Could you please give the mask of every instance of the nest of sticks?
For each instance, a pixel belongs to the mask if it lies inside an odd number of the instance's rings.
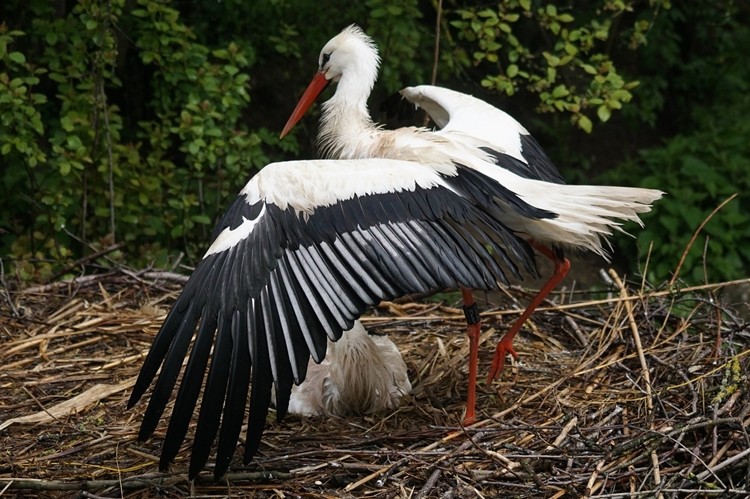
[[[493,385],[478,384],[478,423],[462,428],[468,348],[463,319],[454,294],[416,302],[385,303],[362,320],[369,331],[389,335],[402,351],[415,390],[399,409],[385,414],[343,418],[305,418],[293,415],[278,423],[271,414],[258,455],[247,467],[241,464],[242,442],[227,476],[215,483],[208,469],[193,483],[186,476],[191,436],[167,473],[158,471],[158,457],[166,420],[148,442],[138,442],[137,435],[144,403],[126,411],[126,401],[144,356],[169,307],[183,285],[180,276],[155,272],[102,274],[23,290],[0,289],[0,497],[154,497],[411,497],[742,497],[750,486],[750,338],[746,303],[734,309],[722,303],[722,290],[750,280],[680,289],[674,284],[653,290],[642,283],[627,284],[611,270],[604,290],[591,296],[561,290],[536,312],[515,342],[521,361],[507,366]],[[480,372],[487,372],[496,342],[528,300],[529,290],[512,288],[484,303]]]

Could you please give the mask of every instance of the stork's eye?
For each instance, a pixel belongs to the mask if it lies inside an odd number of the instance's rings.
[[[325,65],[329,62],[331,55],[330,53],[324,53],[322,57],[320,67],[321,65],[321,68],[325,67]]]

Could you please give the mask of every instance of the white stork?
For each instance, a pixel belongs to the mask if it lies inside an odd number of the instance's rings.
[[[202,388],[203,392],[188,473],[194,478],[206,463],[214,441],[218,437],[215,477],[221,477],[228,469],[237,441],[249,395],[249,416],[244,458],[247,463],[258,449],[274,386],[278,420],[287,412],[292,385],[304,381],[310,357],[320,364],[326,355],[327,341],[339,339],[368,306],[411,293],[461,287],[491,289],[525,273],[536,273],[532,248],[498,218],[506,205],[533,218],[548,216],[483,174],[446,160],[429,165],[401,160],[366,159],[281,162],[268,165],[250,180],[215,228],[212,242],[168,314],[152,344],[131,394],[128,407],[135,405],[156,378],[138,436],[142,441],[152,434],[163,415],[187,356],[164,441],[160,462],[162,470],[174,459],[185,437]]]
[[[281,134],[282,138],[292,129],[330,81],[338,83],[334,95],[323,104],[318,142],[323,156],[340,159],[365,158],[387,158],[413,161],[425,164],[448,163],[467,168],[497,183],[495,188],[507,191],[534,208],[519,210],[500,201],[500,212],[494,215],[554,263],[554,273],[514,324],[497,345],[488,381],[493,381],[502,368],[508,353],[518,358],[511,342],[526,320],[552,289],[557,286],[569,271],[570,263],[563,253],[564,248],[587,249],[607,258],[607,252],[602,245],[603,239],[619,228],[622,220],[640,221],[638,214],[649,211],[652,203],[664,194],[657,190],[623,187],[565,185],[560,173],[530,133],[508,114],[472,96],[434,86],[410,87],[400,91],[404,98],[425,110],[441,129],[437,131],[414,127],[386,130],[372,122],[367,107],[367,101],[377,77],[379,58],[376,45],[358,26],[350,25],[329,41],[320,52],[318,71],[297,104]],[[478,312],[470,289],[464,287],[462,291],[470,341],[469,378],[465,423],[474,421],[477,348],[480,328]]]
[[[406,365],[396,345],[386,336],[370,335],[359,321],[355,321],[354,326],[343,334],[337,342],[328,341],[328,351],[324,361],[318,365],[311,359],[308,366],[306,379],[301,385],[292,387],[288,412],[309,416],[344,416],[352,414],[368,414],[396,408],[404,396],[410,393],[412,388],[408,377]]]

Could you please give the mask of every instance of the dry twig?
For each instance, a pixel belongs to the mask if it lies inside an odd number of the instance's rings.
[[[502,373],[501,380],[478,389],[479,422],[461,429],[466,371],[466,344],[460,315],[439,303],[393,303],[365,318],[369,326],[392,337],[402,350],[414,384],[414,394],[393,414],[337,419],[308,419],[292,416],[282,423],[270,421],[258,456],[247,468],[236,461],[230,474],[218,484],[201,478],[192,485],[184,478],[191,446],[186,442],[169,473],[156,473],[166,420],[147,443],[136,440],[142,405],[126,412],[127,385],[139,371],[141,360],[181,284],[169,275],[121,272],[11,293],[12,300],[27,312],[23,317],[0,313],[0,332],[8,339],[0,353],[0,415],[15,423],[0,429],[0,497],[20,491],[51,495],[76,492],[85,497],[133,497],[206,495],[336,497],[348,494],[369,497],[672,497],[731,497],[748,487],[750,403],[747,374],[750,370],[750,337],[743,332],[742,319],[705,296],[731,282],[663,291],[631,290],[617,274],[611,275],[619,296],[569,302],[539,310],[534,316],[536,335],[522,333],[517,341],[521,363]],[[488,296],[498,309],[485,314],[480,365],[488,367],[495,343],[503,333],[520,291],[510,289],[507,295]],[[722,335],[722,348],[711,358],[717,329]],[[561,328],[577,329],[576,338],[559,332]]]

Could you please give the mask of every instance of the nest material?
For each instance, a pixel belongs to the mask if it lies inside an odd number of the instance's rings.
[[[240,463],[241,443],[229,474],[218,483],[210,480],[210,469],[191,484],[186,477],[191,435],[168,472],[158,471],[158,458],[167,420],[147,443],[136,440],[144,403],[126,411],[126,401],[144,355],[182,284],[161,274],[89,276],[70,283],[38,287],[19,292],[0,291],[0,432],[0,496],[153,497],[383,497],[740,497],[750,485],[750,382],[750,334],[746,323],[716,299],[717,291],[735,283],[666,290],[629,290],[612,271],[612,290],[586,302],[562,292],[537,312],[515,341],[521,362],[505,368],[497,382],[478,385],[478,423],[462,428],[468,349],[461,310],[438,303],[385,303],[362,321],[369,330],[388,334],[402,351],[415,389],[398,410],[385,414],[337,419],[289,417],[280,423],[270,417],[258,455],[247,467]],[[490,297],[501,306],[484,314],[479,372],[487,371],[496,343],[527,300],[527,292],[513,288],[501,297]]]

